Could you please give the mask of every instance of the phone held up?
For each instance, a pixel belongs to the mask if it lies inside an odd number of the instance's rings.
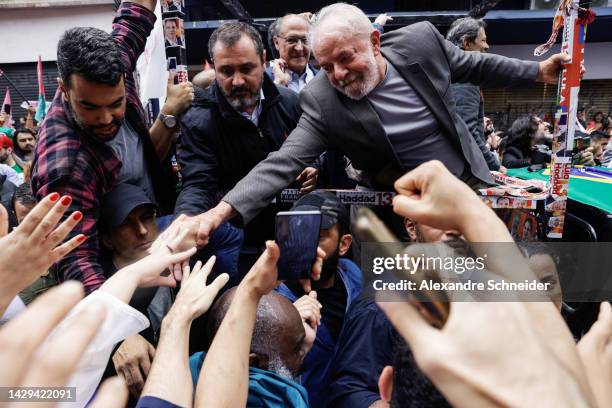
[[[309,279],[312,267],[316,259],[318,243],[319,241],[322,216],[321,211],[292,211],[290,212],[279,212],[276,217],[276,223],[275,238],[280,250],[280,257],[278,263],[278,280],[296,281],[302,279]]]

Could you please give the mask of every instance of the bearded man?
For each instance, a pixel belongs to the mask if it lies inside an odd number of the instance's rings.
[[[346,312],[353,303],[359,299],[362,289],[363,273],[347,256],[353,240],[349,230],[349,211],[335,194],[327,191],[315,191],[300,198],[290,211],[320,211],[322,216],[319,246],[325,253],[320,279],[311,283],[312,292],[306,291],[302,282],[284,282],[276,290],[295,304],[298,310],[313,304],[320,309],[321,319],[311,351],[307,354],[302,365],[301,383],[308,391],[310,407],[324,406],[329,375],[337,348],[336,345],[344,324]]]
[[[406,172],[429,160],[438,159],[455,175],[472,185],[492,181],[486,162],[464,123],[457,114],[451,83],[470,82],[486,87],[528,86],[536,81],[557,83],[561,65],[568,59],[559,53],[540,63],[506,58],[497,55],[464,51],[444,39],[432,24],[421,22],[381,35],[358,7],[339,3],[325,7],[318,13],[311,31],[312,50],[323,70],[300,92],[300,103],[303,113],[298,125],[278,151],[272,154],[229,192],[216,207],[199,217],[199,242],[205,242],[210,233],[223,222],[238,214],[246,224],[304,169],[306,164],[330,148],[345,153],[359,174],[359,182],[362,186],[380,189],[391,189],[394,181]]]
[[[182,129],[179,145],[179,158],[183,183],[183,189],[178,198],[175,214],[198,215],[214,207],[225,192],[230,190],[260,162],[272,152],[277,151],[295,127],[301,114],[296,93],[284,87],[277,87],[265,72],[265,51],[261,37],[253,27],[243,23],[227,23],[215,30],[211,36],[208,46],[215,70],[215,82],[205,90],[197,88],[194,102],[181,121]],[[244,244],[254,248],[263,247],[265,240],[273,238],[274,228],[273,214],[271,208],[255,220],[245,231]],[[317,175],[315,169],[306,169],[302,180],[312,188]],[[225,225],[225,229],[234,229]]]
[[[140,101],[134,74],[137,59],[144,51],[146,40],[154,25],[156,0],[124,0],[117,11],[110,34],[96,28],[78,27],[67,30],[58,42],[57,59],[59,73],[58,90],[40,130],[32,164],[32,191],[39,200],[53,192],[69,195],[64,204],[72,210],[80,210],[84,219],[72,232],[70,237],[82,234],[88,238],[84,244],[63,258],[58,264],[59,280],[79,280],[88,294],[100,287],[106,278],[99,261],[98,224],[103,197],[122,181],[141,187],[152,202],[157,204],[163,214],[171,213],[174,204],[176,184],[170,158],[178,122],[177,118],[189,105],[193,97],[192,85],[188,83],[176,85],[168,84],[166,101],[152,127],[148,128],[146,115]]]

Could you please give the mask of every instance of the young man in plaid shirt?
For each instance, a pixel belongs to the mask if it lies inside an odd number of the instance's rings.
[[[149,132],[147,126],[145,113],[140,103],[133,75],[138,57],[144,50],[146,40],[154,25],[156,0],[133,0],[121,3],[114,20],[111,35],[95,28],[74,28],[66,31],[58,45],[59,88],[41,128],[33,162],[32,189],[39,200],[51,192],[71,195],[73,209],[83,212],[83,221],[71,234],[85,234],[89,240],[64,258],[58,265],[60,280],[80,280],[88,293],[98,288],[106,278],[98,260],[98,221],[102,197],[114,188],[118,182],[127,182],[141,186],[164,213],[172,213],[175,197],[173,173],[168,158],[177,128],[158,118]],[[175,118],[188,107],[193,98],[193,87],[190,83],[168,87],[168,97],[161,112]]]

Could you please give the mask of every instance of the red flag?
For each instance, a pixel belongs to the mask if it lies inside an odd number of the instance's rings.
[[[42,61],[40,55],[38,58],[37,68],[37,72],[39,91],[39,95],[43,94],[43,97],[46,97],[45,92],[42,75]]]

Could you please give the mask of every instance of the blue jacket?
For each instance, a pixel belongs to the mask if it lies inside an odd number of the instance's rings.
[[[378,379],[384,367],[393,364],[393,354],[395,330],[387,318],[372,299],[361,299],[353,304],[347,315],[339,338],[334,361],[328,379],[328,403],[335,408],[366,408],[379,399]]]
[[[272,372],[254,367],[249,367],[249,384],[248,397],[246,407],[251,408],[308,408],[308,397],[306,391],[301,385],[280,376]],[[192,355],[189,360],[190,369],[194,386],[196,387],[206,354],[205,352],[199,352]]]
[[[310,406],[318,408],[326,405],[326,391],[328,382],[327,379],[332,367],[332,363],[337,349],[337,345],[325,324],[321,323],[317,330],[317,334],[312,348],[306,356],[302,365],[303,372],[301,378],[301,383],[308,391]],[[362,272],[357,265],[348,259],[340,258],[338,266],[338,275],[344,284],[347,294],[346,310],[347,312],[352,303],[358,299],[361,293],[363,278]],[[296,295],[284,284],[282,284],[275,290],[293,303],[297,300]]]

